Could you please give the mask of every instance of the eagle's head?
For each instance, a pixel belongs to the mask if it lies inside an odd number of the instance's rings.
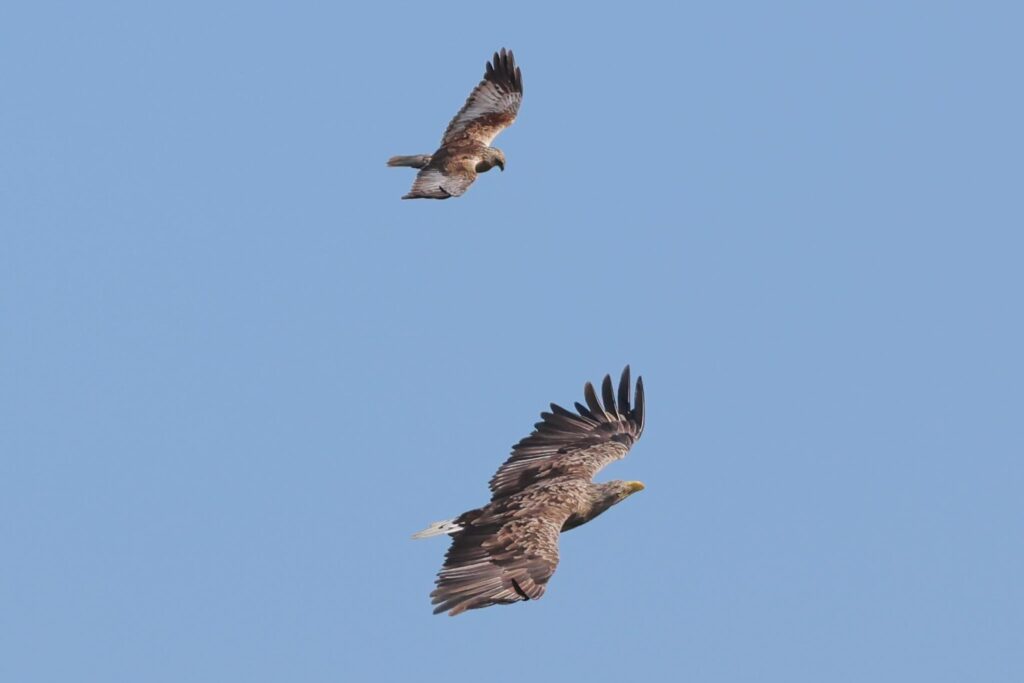
[[[615,505],[621,502],[635,493],[646,488],[640,481],[629,481],[615,480],[598,484],[592,484],[591,491],[592,499],[588,510],[578,520],[567,523],[568,528],[585,523]]]
[[[624,500],[633,494],[646,488],[643,483],[638,481],[629,481],[615,480],[601,484],[597,484],[598,494],[598,504],[606,508],[616,504]]]
[[[639,481],[618,481],[610,482],[616,485],[615,493],[620,498],[618,499],[623,500],[631,495],[644,489],[645,487],[643,483]]]

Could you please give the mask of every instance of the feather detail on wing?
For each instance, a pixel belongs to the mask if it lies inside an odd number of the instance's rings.
[[[523,86],[521,71],[516,65],[512,51],[502,48],[487,64],[483,80],[474,88],[461,109],[451,121],[442,138],[442,146],[468,141],[488,146],[502,130],[511,125],[515,119],[522,100]]]
[[[551,510],[534,516],[498,519],[479,519],[475,525],[473,517],[482,513],[478,510],[464,514],[458,521],[465,529],[455,534],[444,565],[438,575],[436,588],[431,595],[435,614],[446,611],[453,616],[465,610],[540,598],[558,563],[558,540],[561,527],[568,515]]]
[[[511,455],[491,479],[492,500],[513,494],[538,481],[561,476],[575,476],[589,480],[607,464],[623,457],[640,437],[644,427],[644,394],[642,378],[638,378],[632,407],[630,400],[630,373],[627,365],[621,376],[616,397],[610,376],[605,376],[602,385],[602,400],[598,400],[594,387],[588,382],[583,390],[587,406],[575,403],[576,413],[551,403],[551,412],[541,412],[542,421],[537,423],[533,432],[514,446]]]
[[[464,171],[451,174],[437,168],[429,167],[419,171],[411,189],[402,199],[426,198],[431,199],[443,199],[464,194],[476,178],[476,174]]]

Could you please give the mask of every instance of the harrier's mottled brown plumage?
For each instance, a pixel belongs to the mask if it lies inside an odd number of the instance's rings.
[[[389,159],[388,166],[407,166],[421,169],[409,193],[403,199],[422,198],[443,199],[462,195],[475,180],[478,174],[497,166],[504,170],[505,158],[502,151],[489,146],[499,133],[512,124],[516,117],[522,98],[523,89],[520,69],[516,66],[512,51],[502,48],[486,66],[484,78],[472,92],[461,109],[452,120],[445,132],[439,149],[432,155],[397,156]]]
[[[589,381],[584,388],[585,405],[576,402],[576,413],[551,403],[551,412],[544,412],[533,433],[520,441],[489,483],[493,499],[485,506],[433,525],[414,537],[449,534],[454,538],[432,594],[435,611],[457,615],[465,610],[540,598],[558,562],[558,534],[584,524],[644,486],[639,482],[613,481],[597,485],[590,480],[604,466],[625,456],[644,429],[644,395],[642,379],[638,378],[632,405],[630,399],[630,375],[628,365],[622,373],[616,397],[610,376],[604,377],[600,399]]]

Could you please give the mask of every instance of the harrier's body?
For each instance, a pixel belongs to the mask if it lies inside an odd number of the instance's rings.
[[[621,376],[617,399],[609,376],[603,380],[601,402],[590,382],[585,387],[586,406],[576,403],[577,414],[553,404],[550,413],[544,412],[534,432],[514,446],[512,454],[490,481],[492,499],[486,506],[466,512],[454,519],[437,522],[414,536],[420,538],[449,533],[454,538],[432,595],[436,613],[447,611],[453,616],[469,609],[540,598],[558,562],[558,534],[586,523],[644,486],[639,482],[614,481],[598,484],[590,479],[607,464],[624,456],[644,430],[644,397],[642,379],[638,379],[632,408],[628,366]]]
[[[490,146],[499,133],[514,122],[522,99],[522,78],[520,70],[515,64],[513,53],[502,48],[486,66],[484,78],[472,92],[462,108],[451,121],[443,136],[440,148],[432,155],[397,156],[389,159],[388,166],[406,166],[420,169],[412,188],[402,199],[424,198],[441,199],[462,195],[476,179],[477,175],[497,166],[504,171],[505,159],[503,151]]]

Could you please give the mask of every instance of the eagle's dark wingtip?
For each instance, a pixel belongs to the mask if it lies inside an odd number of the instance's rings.
[[[634,398],[635,405],[633,411],[634,418],[639,427],[641,433],[645,425],[645,407],[644,388],[642,375],[637,380]]]
[[[605,410],[610,414],[614,416],[618,414],[611,376],[606,374],[602,382],[602,398]]]
[[[605,412],[597,397],[595,389],[592,383],[588,381],[584,387],[584,399],[592,415],[599,421],[605,421],[604,416]]]
[[[630,393],[630,367],[627,363],[621,374],[618,387],[618,407],[621,414],[628,416],[631,410]]]

